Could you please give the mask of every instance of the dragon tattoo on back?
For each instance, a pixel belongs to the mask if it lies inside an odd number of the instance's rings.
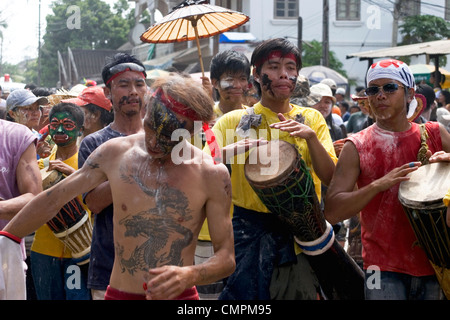
[[[145,181],[149,176],[143,172],[148,172],[145,165],[135,166],[129,170],[121,170],[122,173],[121,178],[124,182],[132,184],[137,184],[144,193],[154,199],[155,207],[132,215],[129,215],[119,221],[119,224],[125,226],[125,237],[131,237],[135,238],[142,237],[146,239],[142,244],[135,247],[128,259],[124,255],[124,250],[122,245],[116,243],[116,254],[119,258],[122,270],[122,272],[128,272],[132,275],[138,271],[146,271],[150,268],[163,265],[183,265],[183,261],[181,255],[182,250],[191,244],[193,237],[193,232],[181,224],[192,219],[191,211],[188,206],[188,200],[183,192],[161,181],[156,183],[154,187],[150,187]],[[130,174],[124,174],[124,172],[130,172]],[[158,179],[159,175],[153,178]],[[170,244],[170,248],[166,247]]]

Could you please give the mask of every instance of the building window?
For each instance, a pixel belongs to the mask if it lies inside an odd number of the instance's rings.
[[[355,21],[359,21],[360,19],[360,15],[361,1],[359,0],[337,0],[336,5],[336,20],[341,21],[346,20]]]
[[[277,19],[297,19],[299,16],[299,1],[297,0],[275,0],[274,11],[274,18]]]

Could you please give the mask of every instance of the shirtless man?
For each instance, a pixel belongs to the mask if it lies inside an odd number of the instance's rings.
[[[213,102],[203,89],[179,76],[173,75],[155,82],[144,121],[144,133],[115,138],[101,145],[91,154],[82,168],[52,188],[42,193],[26,206],[4,230],[18,237],[23,237],[53,217],[64,203],[81,193],[92,189],[104,181],[109,180],[114,204],[114,242],[116,253],[109,286],[105,299],[199,299],[194,285],[206,284],[230,275],[235,268],[233,233],[229,214],[231,199],[231,185],[228,171],[223,164],[214,164],[213,159],[189,143],[187,139],[172,141],[172,133],[179,128],[194,135],[194,121],[211,121]],[[193,265],[197,237],[203,222],[207,216],[215,255],[201,265]],[[178,165],[174,164],[175,157],[182,157],[183,161]]]

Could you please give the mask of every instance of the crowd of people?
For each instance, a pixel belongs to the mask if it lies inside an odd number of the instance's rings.
[[[289,41],[281,38],[263,41],[254,50],[250,61],[241,53],[229,50],[218,53],[211,61],[210,77],[201,77],[201,86],[187,74],[174,72],[147,83],[145,66],[132,55],[121,53],[109,58],[102,68],[102,85],[92,84],[57,92],[36,88],[15,89],[4,98],[4,117],[0,122],[0,261],[5,266],[0,277],[0,299],[74,300],[214,299],[229,300],[308,300],[329,299],[302,242],[295,237],[285,220],[269,211],[264,201],[248,181],[244,161],[252,150],[280,139],[293,145],[311,177],[313,191],[334,236],[363,272],[375,265],[379,268],[381,285],[375,289],[366,285],[362,299],[445,299],[445,295],[423,248],[415,244],[417,240],[398,198],[399,184],[423,164],[418,157],[424,144],[421,138],[426,133],[426,163],[450,162],[450,134],[445,122],[450,116],[441,112],[450,107],[444,100],[448,91],[442,89],[438,94],[427,84],[416,84],[412,73],[406,63],[391,58],[377,62],[366,73],[366,87],[357,87],[353,95],[329,78],[314,84],[298,73],[302,67],[301,51]],[[65,211],[71,217],[79,213],[90,236],[88,247],[81,253],[59,235],[73,228],[62,217]],[[54,181],[43,181],[50,173],[55,173]],[[450,228],[450,217],[447,213],[446,223]]]

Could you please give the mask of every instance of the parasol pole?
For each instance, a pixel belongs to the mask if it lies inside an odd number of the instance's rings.
[[[191,20],[192,25],[194,29],[196,41],[198,52],[200,63],[200,65],[203,78],[204,76],[204,68],[202,59],[202,55],[201,50],[199,38],[197,26],[197,23],[198,19],[202,16],[195,16],[194,19]]]

